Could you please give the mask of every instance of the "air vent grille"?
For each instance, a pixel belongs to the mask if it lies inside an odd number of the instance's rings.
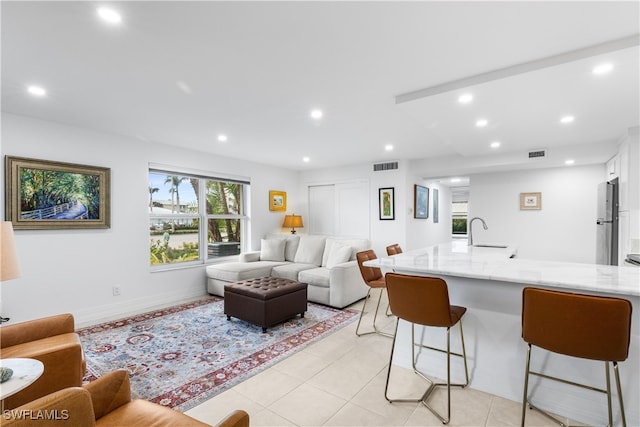
[[[546,156],[546,151],[545,149],[542,149],[538,150],[528,151],[528,158],[531,159],[545,158]]]
[[[397,161],[396,161],[391,162],[379,163],[374,163],[373,166],[373,171],[375,172],[382,171],[395,170],[399,168],[399,165]]]

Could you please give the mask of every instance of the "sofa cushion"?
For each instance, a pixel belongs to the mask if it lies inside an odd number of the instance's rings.
[[[294,261],[297,263],[313,264],[317,266],[321,265],[323,256],[323,252],[325,244],[325,236],[301,236],[300,240]]]
[[[285,261],[285,249],[286,241],[282,239],[261,239],[261,244],[260,261],[277,261],[281,262]]]
[[[292,262],[295,260],[295,256],[297,251],[300,239],[300,236],[291,234],[283,234],[271,233],[266,236],[267,239],[280,239],[286,241],[285,248],[285,260]]]
[[[352,248],[349,246],[341,244],[336,242],[331,247],[329,255],[326,264],[326,268],[333,268],[335,265],[350,261],[352,252]]]
[[[355,254],[359,252],[371,248],[370,243],[368,239],[344,239],[340,238],[328,237],[325,244],[325,250],[323,254],[323,257],[321,266],[326,266],[331,249],[334,243],[336,243],[347,246],[350,246],[352,250],[350,260],[356,260]]]
[[[298,279],[300,282],[304,282],[311,286],[316,286],[330,288],[330,271],[328,268],[320,267],[302,271],[299,274]]]
[[[273,267],[284,264],[284,262],[264,261],[258,261],[256,262],[234,262],[217,264],[208,266],[206,269],[207,276],[211,278],[229,282],[234,282],[251,278],[269,276]]]
[[[283,265],[277,266],[272,269],[271,274],[272,277],[285,278],[292,280],[298,280],[300,272],[306,270],[310,269],[317,268],[317,266],[312,264],[300,263],[289,263]]]

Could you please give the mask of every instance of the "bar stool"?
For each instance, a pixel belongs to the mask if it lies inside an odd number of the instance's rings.
[[[378,329],[376,325],[376,321],[383,292],[386,288],[386,282],[380,268],[363,266],[363,263],[367,261],[377,259],[376,253],[372,250],[367,250],[356,253],[356,257],[361,274],[364,281],[369,287],[369,288],[358,322],[356,329],[356,335],[359,336],[367,335],[375,333],[383,336],[392,337],[392,335]],[[372,289],[378,289],[380,290],[373,320],[373,331],[369,332],[360,332],[359,329]],[[386,316],[390,315],[388,306]]]
[[[632,305],[629,301],[619,298],[595,296],[525,287],[523,291],[522,320],[522,339],[528,343],[521,423],[524,427],[527,404],[564,427],[562,422],[530,403],[527,395],[529,375],[533,375],[607,394],[609,426],[613,425],[609,362],[613,364],[622,421],[622,425],[626,427],[626,421],[617,362],[627,360],[630,338]],[[531,371],[530,364],[532,346],[536,346],[558,354],[587,359],[605,361],[606,390]]]
[[[465,307],[450,305],[447,283],[442,279],[438,278],[404,275],[393,273],[387,273],[385,277],[391,310],[398,318],[390,357],[385,390],[385,398],[390,402],[420,402],[426,407],[445,424],[449,423],[451,410],[451,386],[466,388],[469,382],[467,363],[462,324],[462,318],[466,311]],[[412,365],[414,372],[431,384],[419,399],[397,399],[393,400],[388,397],[388,390],[398,325],[401,319],[412,323],[411,335],[412,343]],[[447,383],[437,383],[430,379],[416,368],[415,346],[437,351],[447,354]],[[446,350],[428,346],[415,342],[415,324],[424,326],[445,327],[447,332],[447,346]],[[440,386],[447,386],[447,414],[446,418],[434,410],[426,401],[435,389]],[[451,355],[462,357],[464,361],[466,383],[462,384],[451,384],[451,366],[450,359]],[[450,343],[450,328],[458,323],[460,327],[462,354],[451,352]]]
[[[398,245],[400,244],[393,244],[386,247],[387,256],[388,255],[390,256],[398,254],[403,253],[402,248]]]

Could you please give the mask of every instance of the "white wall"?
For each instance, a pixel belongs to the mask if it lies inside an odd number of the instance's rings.
[[[406,196],[408,209],[406,237],[406,249],[411,250],[433,245],[450,242],[452,234],[451,203],[451,193],[450,188],[441,185],[434,181],[426,180],[414,175],[410,175],[407,179],[406,184]],[[414,218],[413,205],[414,207],[414,185],[416,184],[429,188],[429,199],[428,218],[424,219],[418,219]],[[434,189],[438,189],[439,195],[439,222],[434,224],[434,215],[433,211],[434,201]]]
[[[79,326],[206,294],[204,266],[152,273],[149,267],[148,202],[148,163],[162,164],[247,177],[251,180],[251,247],[259,248],[260,238],[269,232],[280,231],[284,213],[268,211],[268,190],[287,191],[289,205],[299,205],[297,172],[177,148],[161,144],[155,144],[8,114],[2,114],[2,156],[8,155],[107,167],[111,168],[111,229],[102,230],[16,230],[16,242],[22,273],[20,278],[2,283],[2,315],[18,321],[64,312],[72,312]],[[121,285],[122,296],[112,296],[113,285]],[[0,185],[4,190],[4,173]]]
[[[596,204],[597,184],[604,181],[604,165],[592,165],[536,170],[480,174],[470,176],[469,219],[478,216],[485,220],[489,228],[486,232],[478,221],[474,225],[474,243],[512,244],[518,246],[518,257],[531,259],[591,263],[595,262],[596,224]],[[542,210],[519,210],[519,196],[520,192],[542,192]]]

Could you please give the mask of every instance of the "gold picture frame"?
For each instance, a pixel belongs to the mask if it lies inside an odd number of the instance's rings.
[[[275,191],[271,190],[269,193],[269,209],[272,211],[286,211],[286,206],[287,202],[286,197],[286,192],[282,191]]]
[[[541,192],[530,192],[528,193],[520,193],[520,210],[541,210]]]
[[[110,172],[109,168],[26,158],[5,156],[5,218],[13,224],[14,229],[65,229],[110,228]]]

